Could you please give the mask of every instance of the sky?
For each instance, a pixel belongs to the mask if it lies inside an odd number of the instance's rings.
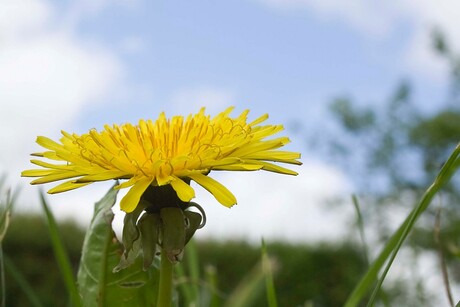
[[[435,109],[446,88],[447,65],[431,50],[430,35],[435,26],[444,31],[455,49],[460,50],[460,42],[452,39],[460,35],[459,3],[455,1],[425,1],[405,0],[392,2],[321,0],[147,1],[143,0],[85,0],[81,1],[3,0],[0,4],[0,138],[3,146],[0,156],[0,170],[8,175],[9,185],[21,189],[18,210],[40,210],[37,194],[40,188],[29,186],[30,179],[19,177],[20,171],[31,167],[29,154],[42,150],[34,141],[39,134],[58,140],[61,130],[83,134],[92,128],[101,129],[104,124],[136,122],[140,119],[155,119],[162,110],[168,115],[196,113],[203,105],[210,114],[216,114],[230,106],[235,106],[234,116],[248,108],[253,119],[268,112],[270,124],[285,124],[286,130],[279,135],[289,136],[292,141],[285,149],[301,152],[303,165],[295,168],[300,176],[292,177],[260,172],[212,174],[236,194],[239,204],[231,209],[224,208],[198,186],[196,201],[204,207],[208,216],[208,225],[198,233],[200,237],[243,238],[256,241],[263,237],[308,242],[316,240],[340,239],[353,218],[352,203],[331,207],[327,202],[351,194],[354,188],[348,175],[306,145],[305,136],[290,129],[292,122],[302,123],[304,134],[320,131],[328,123],[327,104],[336,96],[347,95],[369,104],[382,102],[402,79],[410,79],[415,86],[415,95],[428,111]],[[60,195],[46,197],[59,218],[74,217],[85,226],[90,222],[94,202],[101,198],[112,182],[96,184]],[[122,215],[118,210],[115,225],[120,228]]]

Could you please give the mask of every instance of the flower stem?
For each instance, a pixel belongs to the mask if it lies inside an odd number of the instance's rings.
[[[172,285],[173,269],[173,265],[167,257],[166,253],[162,248],[161,257],[160,275],[159,282],[159,291],[157,301],[157,306],[166,307],[170,307],[172,298]]]

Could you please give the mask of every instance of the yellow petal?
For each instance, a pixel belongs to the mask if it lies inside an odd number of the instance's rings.
[[[34,180],[30,183],[33,184],[40,184],[67,179],[76,177],[80,175],[79,173],[72,171],[54,171],[53,173]]]
[[[40,160],[34,159],[33,158],[30,162],[36,165],[46,168],[54,169],[69,170],[69,166],[66,164],[54,164],[45,162]]]
[[[253,153],[255,154],[246,155],[245,158],[253,160],[262,160],[273,161],[292,164],[300,165],[303,164],[299,161],[295,160],[300,158],[301,154],[296,152],[282,151],[276,151],[272,150],[274,151],[264,151]]]
[[[120,208],[127,213],[129,213],[133,211],[137,206],[139,202],[142,195],[148,187],[152,182],[152,179],[148,178],[143,178],[134,184],[134,185],[122,199],[120,203]]]
[[[137,177],[133,177],[128,180],[119,184],[113,188],[118,189],[127,188],[133,186],[135,184],[139,181],[139,178]]]
[[[267,162],[263,162],[257,161],[254,163],[258,164],[263,165],[263,168],[262,169],[267,171],[274,172],[282,174],[293,175],[295,176],[299,174],[298,173],[289,169]]]
[[[21,176],[24,177],[37,177],[46,176],[51,174],[55,172],[54,170],[44,169],[34,169],[30,170],[26,170],[22,172],[21,171]]]
[[[263,167],[262,165],[252,164],[253,163],[249,164],[239,163],[240,164],[224,165],[225,166],[212,167],[212,170],[218,170],[237,171],[254,171],[262,169]]]
[[[91,184],[93,182],[80,183],[76,183],[73,181],[69,181],[65,182],[56,186],[48,191],[49,194],[55,194],[59,193],[64,192],[75,189]]]
[[[78,183],[91,182],[99,181],[103,181],[113,179],[118,179],[123,177],[127,175],[126,172],[115,170],[109,170],[107,171],[101,172],[96,174],[84,176],[75,181]]]
[[[212,178],[205,175],[198,173],[193,174],[189,177],[211,193],[221,204],[227,207],[231,207],[236,204],[236,199],[234,195],[224,186]]]
[[[274,149],[276,149],[283,146],[288,143],[289,143],[290,139],[286,137],[283,137],[272,140],[266,141],[258,141],[241,148],[239,148],[232,153],[232,156],[243,157],[256,153]]]
[[[249,126],[254,126],[259,124],[264,121],[268,119],[269,115],[267,114],[265,114],[261,116],[249,124]]]
[[[182,179],[178,178],[176,180],[172,180],[170,184],[176,192],[179,198],[180,199],[185,202],[188,202],[195,197],[195,192],[193,188],[188,184],[183,181]]]
[[[46,137],[42,136],[38,136],[36,140],[36,144],[37,143],[43,147],[50,150],[55,151],[61,150],[63,147],[62,145]]]

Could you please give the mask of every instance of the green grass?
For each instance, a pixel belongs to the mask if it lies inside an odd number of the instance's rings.
[[[379,255],[374,261],[345,303],[345,307],[356,307],[376,281],[377,283],[366,306],[373,306],[377,296],[388,273],[402,245],[420,216],[428,207],[435,196],[450,179],[460,166],[460,143],[455,149],[440,171],[432,184],[426,191],[421,199],[406,218],[402,224],[390,238]],[[383,267],[385,263],[387,263],[379,278],[378,274]]]
[[[41,203],[47,219],[49,231],[49,236],[50,236],[52,245],[56,260],[58,265],[72,304],[75,307],[81,306],[80,298],[78,290],[72,268],[71,263],[63,242],[59,234],[59,230],[55,219],[48,205],[42,192],[40,194]]]

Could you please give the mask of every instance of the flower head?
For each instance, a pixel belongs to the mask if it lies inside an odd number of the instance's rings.
[[[175,116],[168,120],[163,112],[156,121],[140,120],[138,125],[127,124],[110,126],[105,124],[103,131],[92,130],[82,135],[72,134],[62,131],[62,137],[58,143],[44,136],[37,137],[37,143],[48,150],[44,152],[31,155],[49,159],[52,163],[32,158],[31,163],[40,166],[40,169],[26,170],[21,173],[25,177],[39,177],[30,184],[40,184],[63,180],[68,180],[50,189],[47,193],[58,193],[82,187],[94,182],[115,179],[128,179],[115,188],[130,188],[120,204],[122,211],[131,212],[136,208],[142,195],[149,186],[158,186],[171,185],[182,202],[189,202],[195,195],[194,189],[189,184],[192,179],[211,193],[224,206],[230,207],[236,203],[236,197],[224,186],[207,175],[212,170],[250,171],[263,170],[292,175],[298,174],[273,162],[277,162],[300,165],[300,153],[276,150],[289,142],[288,137],[280,137],[268,140],[266,138],[284,130],[282,125],[259,125],[269,117],[264,115],[249,123],[247,121],[248,109],[235,118],[229,116],[233,108],[228,109],[212,118],[202,108],[199,113],[187,117]]]

